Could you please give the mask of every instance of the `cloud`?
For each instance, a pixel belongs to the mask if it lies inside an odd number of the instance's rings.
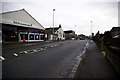
[[[43,0],[45,1],[53,1],[51,2],[58,1],[73,1],[86,2],[118,2],[119,0]],[[44,1],[42,0],[19,0],[21,1],[17,0],[0,0],[3,2],[37,2]]]
[[[53,22],[53,11],[54,7],[56,9],[55,14],[55,26],[57,26],[60,24],[62,24],[64,30],[71,30],[69,29],[76,30],[77,34],[81,34],[82,33],[88,35],[92,32],[90,32],[91,26],[91,22],[89,21],[93,21],[93,32],[97,32],[98,30],[103,33],[105,32],[103,31],[109,30],[114,26],[118,26],[118,8],[117,1],[119,0],[103,0],[99,1],[95,0],[82,0],[84,1],[76,0],[38,0],[40,1],[32,0],[22,0],[20,1],[16,0],[12,0],[14,2],[9,2],[10,0],[4,0],[4,2],[2,4],[2,11],[0,11],[1,12],[5,11],[16,10],[24,8],[38,21],[45,27],[51,27]],[[76,29],[75,29],[75,25],[76,25]]]

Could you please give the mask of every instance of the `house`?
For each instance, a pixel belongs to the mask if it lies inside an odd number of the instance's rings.
[[[119,50],[117,51],[120,51],[120,27],[113,27],[110,31],[112,38],[111,42],[111,46],[118,47]]]
[[[65,35],[61,25],[59,25],[59,27],[50,28],[52,27],[48,28],[46,28],[45,31],[45,39],[48,40],[64,40],[65,39]],[[53,36],[53,32],[54,30],[54,34]]]
[[[2,17],[2,22],[0,22],[0,25],[2,25],[2,38],[4,42],[10,41],[14,42],[12,41],[23,42],[31,42],[40,41],[44,41],[44,32],[45,28],[36,20],[24,9],[20,9],[20,10],[11,11],[2,13],[0,13],[0,17]]]
[[[78,36],[80,40],[85,40],[86,38],[87,37],[83,34],[81,34],[79,35]]]
[[[110,31],[111,35],[113,38],[120,37],[120,27],[113,27]]]
[[[64,31],[65,35],[65,39],[67,40],[71,40],[76,38],[76,36],[75,31],[71,30],[66,30],[68,31]]]

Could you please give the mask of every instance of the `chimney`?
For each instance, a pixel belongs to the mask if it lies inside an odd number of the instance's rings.
[[[60,23],[59,26],[60,29],[62,27]]]

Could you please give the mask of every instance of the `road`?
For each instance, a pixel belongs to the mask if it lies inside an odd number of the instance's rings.
[[[23,49],[22,47],[15,51],[18,51],[18,54],[21,51],[25,50],[28,51],[31,49],[32,51],[34,48],[34,52],[13,58],[7,59],[6,60],[2,62],[2,72],[3,78],[68,78],[72,71],[72,70],[74,67],[75,66],[77,57],[82,53],[83,53],[85,45],[86,45],[87,41],[88,40],[68,40],[70,41],[65,41],[53,43],[51,43],[43,45],[34,45],[30,47],[27,48],[27,47]],[[44,46],[43,50],[38,51],[38,48],[42,47],[43,46]],[[4,52],[2,53],[6,52],[5,55],[8,51],[2,51]],[[9,50],[9,53],[11,51],[12,53],[12,50]]]

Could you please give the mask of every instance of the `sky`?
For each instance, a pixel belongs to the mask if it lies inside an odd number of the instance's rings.
[[[101,32],[99,33],[104,33],[104,32],[109,30],[113,28],[111,27],[118,27],[118,4],[119,0],[19,0],[21,1],[15,0],[2,0],[0,4],[1,5],[0,12],[0,13],[5,12],[12,11],[16,10],[23,9],[23,8],[35,18],[38,22],[44,26],[44,28],[52,27],[53,25],[53,9],[55,9],[54,14],[54,23],[55,27],[58,27],[60,23],[62,25],[62,29],[65,31],[66,30],[73,30],[77,33],[75,34],[84,34],[88,36],[91,34],[91,25],[92,27],[92,32],[96,34],[99,30]]]

